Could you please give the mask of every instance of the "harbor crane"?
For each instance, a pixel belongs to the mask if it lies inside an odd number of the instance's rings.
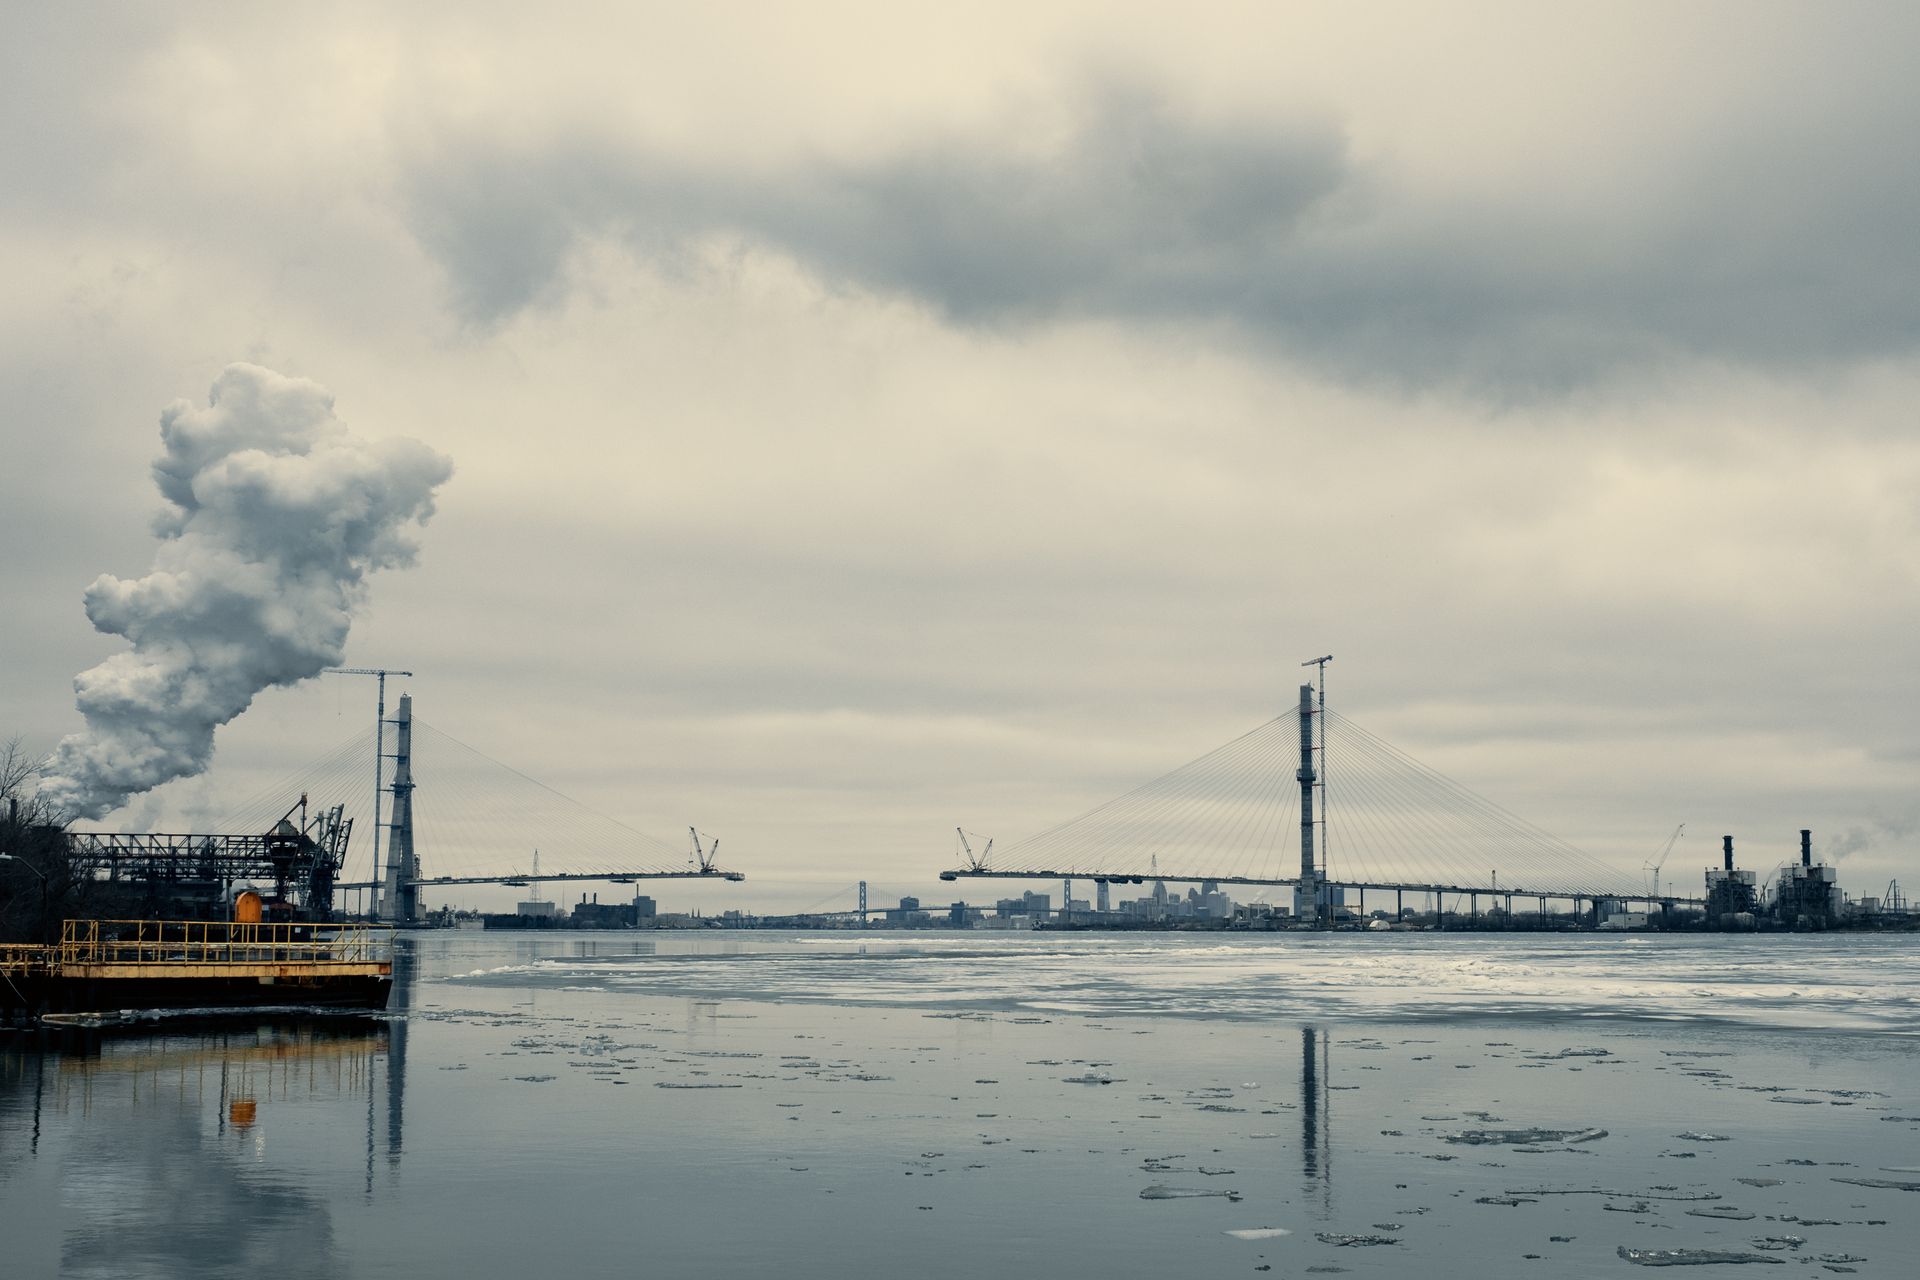
[[[1659,878],[1661,869],[1678,839],[1684,832],[1684,822],[1676,826],[1656,857],[1643,864],[1643,871],[1651,871],[1652,879],[1650,897],[1657,900],[1659,896]]]
[[[956,833],[969,870],[976,872],[987,870],[993,844],[993,839],[989,837],[980,853],[976,856],[967,838],[967,832],[956,826]]]

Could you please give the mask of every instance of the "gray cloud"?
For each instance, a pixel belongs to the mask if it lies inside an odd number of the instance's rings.
[[[1352,176],[1342,137],[1323,124],[1282,131],[1245,126],[1205,126],[1176,112],[1162,97],[1137,86],[1107,84],[1086,96],[1065,139],[1055,147],[1009,148],[1003,138],[940,136],[867,163],[826,160],[759,176],[690,165],[602,140],[553,139],[536,153],[499,151],[483,140],[454,140],[411,172],[415,227],[447,267],[459,304],[472,320],[494,321],[550,293],[576,236],[614,231],[650,257],[672,259],[692,238],[715,233],[738,235],[794,254],[834,279],[918,297],[954,319],[974,325],[1081,313],[1214,310],[1232,290],[1254,287],[1247,266],[1275,259],[1314,207],[1350,185]]]
[[[1389,166],[1361,164],[1333,123],[1204,120],[1140,85],[1105,82],[1073,99],[1070,127],[1049,143],[996,134],[927,136],[866,160],[814,159],[759,173],[687,162],[608,138],[550,137],[535,151],[502,148],[487,136],[443,136],[405,180],[413,227],[446,269],[457,303],[469,319],[491,324],[562,290],[569,252],[585,237],[615,235],[655,262],[680,262],[700,237],[728,237],[795,258],[830,283],[911,297],[961,325],[991,327],[1081,319],[1224,324],[1251,347],[1349,382],[1531,398],[1687,360],[1805,370],[1910,353],[1920,341],[1920,297],[1901,283],[1920,274],[1920,248],[1909,234],[1910,212],[1920,201],[1920,167],[1872,141],[1898,132],[1900,119],[1818,121],[1770,149],[1721,135],[1701,137],[1698,169],[1651,177],[1622,175],[1615,198],[1588,206],[1521,187],[1445,199],[1398,185]]]

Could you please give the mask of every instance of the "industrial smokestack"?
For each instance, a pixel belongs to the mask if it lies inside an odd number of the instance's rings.
[[[359,438],[334,417],[332,396],[320,385],[248,364],[234,364],[218,375],[205,407],[178,401],[161,414],[162,453],[151,473],[167,505],[154,526],[160,541],[151,573],[133,581],[102,574],[86,591],[86,613],[98,631],[127,638],[132,647],[76,677],[74,688],[87,727],[58,744],[38,792],[57,813],[93,819],[170,780],[202,774],[211,763],[215,730],[245,711],[257,693],[312,677],[343,660],[353,610],[365,598],[368,573],[413,562],[413,530],[432,515],[434,490],[452,474],[449,459],[414,440]]]
[[[1802,829],[1800,833],[1801,845],[1801,866],[1811,868],[1811,829]]]
[[[1726,834],[1723,838],[1723,847],[1724,869],[1730,874],[1734,869],[1733,837]]]

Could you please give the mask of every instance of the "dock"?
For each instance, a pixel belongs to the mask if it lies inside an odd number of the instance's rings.
[[[50,1014],[104,1014],[130,1010],[313,1007],[384,1009],[392,988],[393,942],[390,927],[360,924],[174,921],[66,920],[58,943],[51,945],[0,944],[0,1022],[29,1022]]]

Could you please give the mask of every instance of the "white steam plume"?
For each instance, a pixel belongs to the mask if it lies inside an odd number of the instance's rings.
[[[415,440],[357,438],[334,417],[331,395],[316,383],[237,363],[220,373],[204,409],[179,401],[161,413],[162,454],[152,469],[168,507],[155,522],[161,542],[150,574],[133,581],[102,575],[86,590],[86,612],[98,631],[127,638],[132,648],[77,676],[74,687],[88,728],[62,741],[49,760],[38,794],[71,816],[94,819],[162,783],[204,772],[211,762],[215,729],[241,714],[260,691],[306,679],[342,661],[353,609],[363,599],[368,572],[412,563],[415,528],[432,516],[434,490],[451,476],[451,460]]]

